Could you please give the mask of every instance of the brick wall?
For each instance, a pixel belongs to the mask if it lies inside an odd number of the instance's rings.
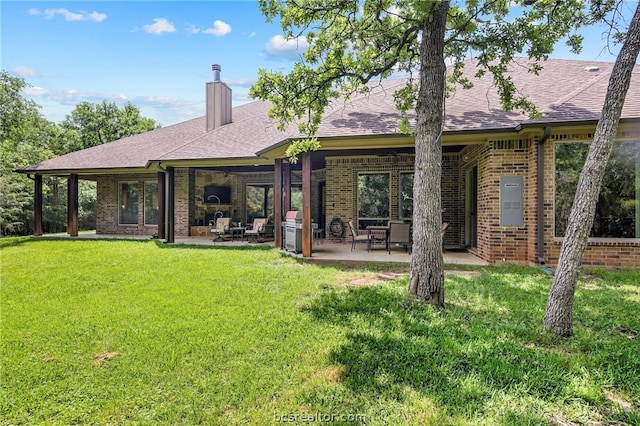
[[[157,225],[144,225],[144,197],[143,182],[148,181],[157,182],[157,174],[152,173],[150,174],[124,175],[102,175],[97,177],[96,230],[96,234],[121,235],[152,235],[157,232]],[[138,209],[138,223],[130,225],[122,225],[118,224],[118,182],[137,182],[139,186]]]
[[[359,173],[382,172],[390,172],[390,220],[399,220],[400,190],[400,173],[414,172],[414,155],[404,156],[372,156],[326,157],[326,193],[327,203],[326,210],[327,226],[335,218],[340,218],[343,223],[343,232],[346,237],[348,231],[346,223],[350,220],[357,221],[357,177]],[[448,247],[462,247],[462,241],[460,237],[463,224],[463,211],[459,206],[464,203],[459,194],[460,176],[460,159],[458,154],[444,154],[443,159],[442,177],[443,199],[443,221],[450,222],[450,227],[445,236],[444,244]]]

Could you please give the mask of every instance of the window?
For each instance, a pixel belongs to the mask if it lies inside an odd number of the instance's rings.
[[[370,225],[386,225],[389,219],[390,203],[389,197],[390,191],[390,177],[389,173],[372,173],[368,174],[358,174],[357,191],[358,195],[357,202],[358,224],[359,229],[364,229]]]
[[[400,198],[399,205],[400,209],[399,216],[402,219],[411,219],[413,215],[413,191],[414,173],[400,173]]]
[[[139,186],[137,182],[119,182],[118,187],[119,220],[119,224],[129,225],[133,224],[134,225],[138,223],[138,210]]]
[[[605,238],[640,238],[640,142],[615,143],[605,174],[596,208],[593,227],[590,236]],[[559,237],[564,236],[570,210],[581,171],[587,156],[589,145],[584,143],[555,144],[555,235]]]
[[[158,225],[158,202],[157,189],[158,187],[157,182],[154,181],[144,182],[144,225]]]
[[[302,199],[302,184],[291,184],[291,210],[296,211],[302,211],[303,206]]]
[[[250,224],[256,218],[272,218],[274,209],[273,207],[272,184],[248,184],[246,187],[246,222]]]

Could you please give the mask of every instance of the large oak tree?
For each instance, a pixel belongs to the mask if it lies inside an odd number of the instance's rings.
[[[566,37],[572,49],[579,50],[581,37],[571,32],[586,22],[589,11],[597,17],[609,2],[587,4],[579,0],[545,1],[471,0],[464,2],[407,0],[260,0],[260,7],[269,22],[278,18],[287,38],[305,37],[309,48],[288,74],[260,70],[258,81],[251,91],[252,96],[272,101],[271,116],[280,122],[281,127],[297,122],[302,133],[312,138],[316,131],[324,110],[333,98],[366,92],[371,80],[387,78],[398,72],[410,74],[406,86],[395,93],[397,107],[402,113],[415,112],[415,122],[402,121],[399,128],[415,134],[415,155],[413,237],[414,247],[410,271],[409,296],[433,303],[441,308],[444,304],[444,285],[441,228],[441,177],[443,114],[446,82],[468,86],[472,82],[463,78],[461,70],[470,52],[477,58],[476,76],[491,74],[504,108],[536,113],[534,106],[518,93],[506,70],[515,57],[524,55],[530,58],[530,71],[535,73],[560,39]],[[304,140],[293,146],[292,154],[318,145]],[[447,74],[446,61],[451,63]]]

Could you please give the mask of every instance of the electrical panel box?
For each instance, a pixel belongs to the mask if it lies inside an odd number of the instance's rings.
[[[523,227],[523,176],[502,176],[500,179],[500,226],[506,226]]]

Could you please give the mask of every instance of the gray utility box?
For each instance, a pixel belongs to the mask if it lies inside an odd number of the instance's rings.
[[[523,176],[502,176],[500,179],[500,226],[506,226],[523,227]]]
[[[302,211],[289,211],[286,213],[285,230],[285,250],[295,252],[293,253],[298,253],[302,251]]]

